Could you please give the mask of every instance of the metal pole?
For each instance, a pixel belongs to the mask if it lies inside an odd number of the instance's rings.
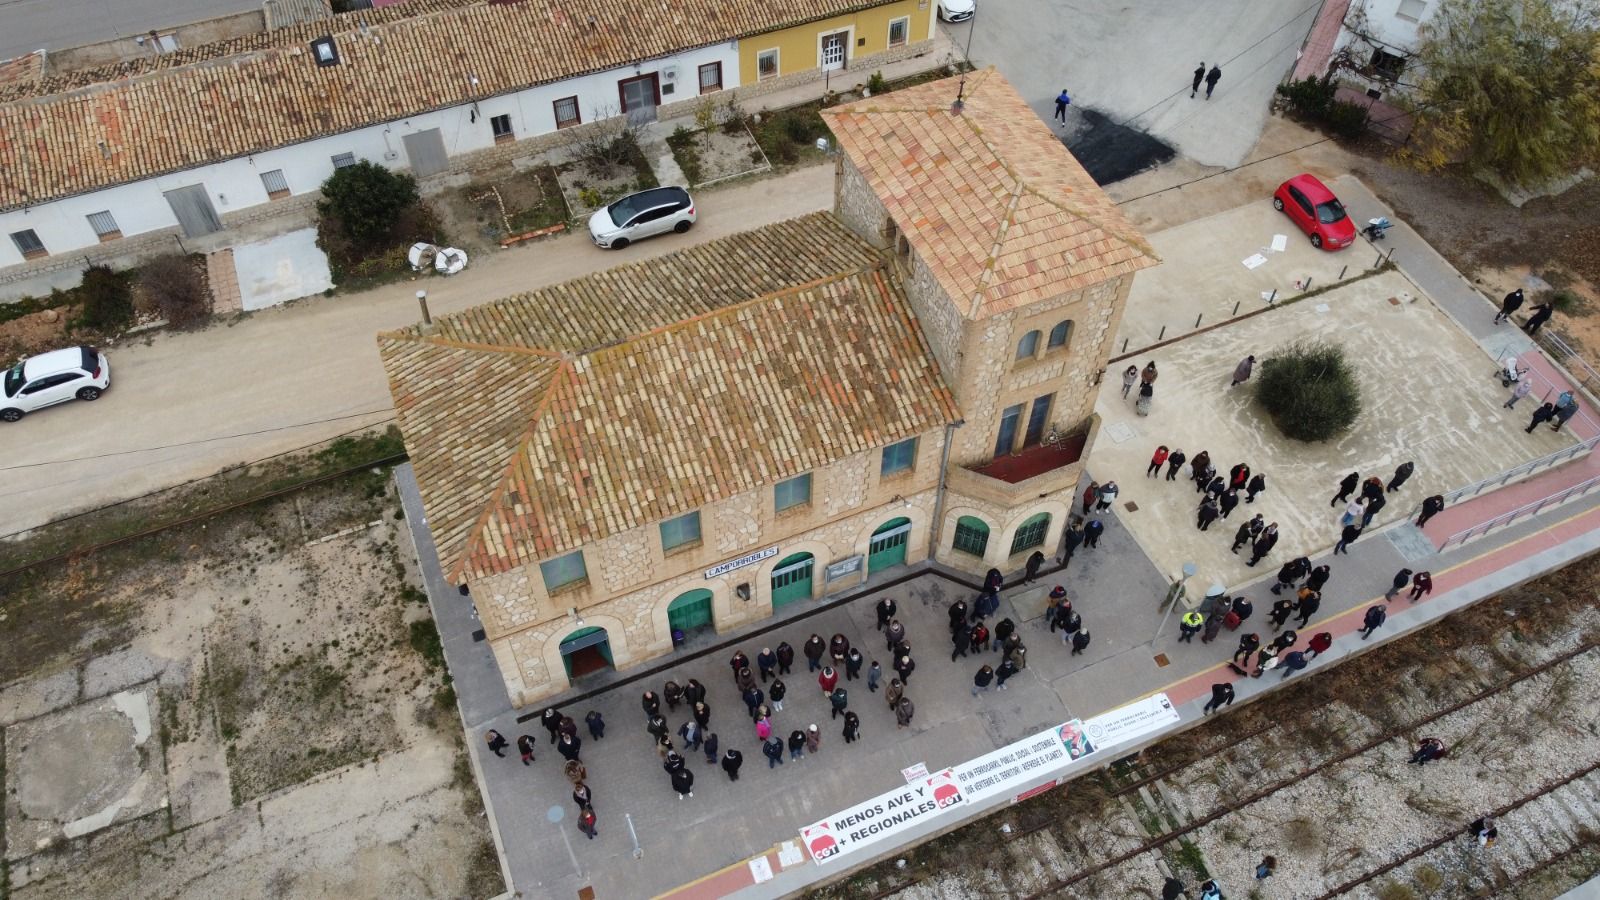
[[[1237,316],[1241,303],[1240,301],[1236,301],[1235,305],[1233,309],[1232,316]]]
[[[1122,353],[1125,354],[1127,350],[1129,339],[1125,337],[1122,347]]]
[[[1388,251],[1383,258],[1386,263],[1391,259],[1396,248],[1390,247]]]
[[[1381,267],[1381,266],[1385,260],[1383,254],[1379,253],[1376,258],[1373,268],[1375,269]]]
[[[1196,323],[1194,327],[1197,329],[1199,328],[1203,317],[1203,313],[1197,315]]]
[[[1347,264],[1341,268],[1341,272],[1336,280],[1342,281],[1344,279],[1346,272],[1348,268]]]
[[[1313,280],[1311,277],[1307,277],[1302,288],[1302,292],[1309,292]]]
[[[1166,609],[1159,624],[1158,629],[1152,639],[1152,643],[1159,638],[1164,631],[1168,620],[1173,611],[1186,593],[1184,582],[1187,578],[1174,584],[1168,593],[1169,599],[1166,605]]]
[[[1160,342],[1164,337],[1165,330],[1166,326],[1162,326],[1162,327],[1158,336],[1158,342]]]
[[[631,819],[631,814],[625,814],[625,817],[633,844],[633,849],[632,854],[634,859],[641,859],[644,853],[640,845],[634,825]]]
[[[1268,305],[1271,306],[1275,303],[1275,301],[1277,290],[1273,289],[1267,301]]]

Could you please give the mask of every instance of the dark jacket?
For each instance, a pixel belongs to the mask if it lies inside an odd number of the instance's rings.
[[[1386,620],[1386,612],[1382,606],[1373,606],[1368,609],[1364,616],[1364,624],[1370,628],[1375,628],[1382,625]]]
[[[775,760],[781,759],[784,745],[780,738],[773,736],[768,739],[763,745],[763,754],[769,758]]]
[[[1352,543],[1359,537],[1362,532],[1362,528],[1352,523],[1343,528],[1341,536],[1341,541],[1346,544]]]
[[[785,641],[776,648],[776,655],[780,664],[783,668],[787,668],[793,665],[795,654],[793,647]]]
[[[786,694],[786,685],[779,679],[775,679],[769,687],[769,696],[772,701],[777,702],[783,700]]]
[[[826,649],[827,645],[819,636],[813,636],[803,645],[803,653],[810,660],[819,660]]]
[[[721,763],[721,767],[730,774],[736,773],[742,764],[742,753],[735,749],[729,749],[723,757]]]
[[[993,670],[989,666],[984,666],[978,670],[974,677],[974,684],[978,687],[985,687],[992,683],[994,676]]]
[[[787,743],[790,750],[793,751],[804,747],[806,742],[806,736],[804,731],[798,730],[793,730],[788,738]]]

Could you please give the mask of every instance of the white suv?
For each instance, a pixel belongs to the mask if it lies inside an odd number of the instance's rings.
[[[673,231],[680,234],[688,231],[697,219],[694,202],[685,188],[673,186],[650,189],[626,196],[595,212],[588,221],[591,238],[600,248],[621,249],[642,238]]]
[[[83,346],[74,348],[52,351],[28,358],[6,371],[0,389],[0,421],[15,422],[29,412],[73,399],[92,401],[98,399],[110,384],[110,368],[106,357],[95,348]]]

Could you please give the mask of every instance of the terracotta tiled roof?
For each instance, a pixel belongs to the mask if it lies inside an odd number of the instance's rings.
[[[696,509],[954,421],[959,415],[900,286],[873,251],[827,213],[818,213],[443,317],[432,334],[415,328],[380,335],[380,348],[440,556],[457,573],[496,573],[561,554],[622,531]]]
[[[967,75],[962,113],[952,113],[959,77],[928,83],[823,111],[842,148],[864,174],[900,228],[945,289],[970,318],[980,319],[1066,293],[1159,263],[1151,248],[1009,83],[991,68]]]
[[[11,100],[0,107],[0,209],[9,209],[353,130],[536,85],[892,2],[888,0],[589,0],[539,0],[463,6],[438,1],[437,13],[405,16],[405,6],[339,17],[335,24],[311,23],[225,44],[242,52],[212,57],[204,47],[186,54],[188,65],[136,64],[103,70],[116,79],[45,96],[22,97],[17,89],[0,93]],[[322,69],[313,61],[307,41],[333,27],[342,63]]]

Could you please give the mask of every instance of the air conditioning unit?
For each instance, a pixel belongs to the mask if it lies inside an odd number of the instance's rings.
[[[666,66],[661,71],[663,80],[671,82],[676,80],[678,74],[678,70],[677,66]]]

